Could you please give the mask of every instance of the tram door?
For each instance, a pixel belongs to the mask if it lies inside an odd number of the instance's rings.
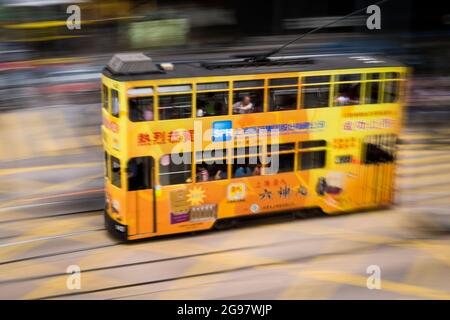
[[[395,158],[396,136],[390,134],[388,135],[377,135],[367,136],[363,139],[362,146],[362,164],[361,173],[362,183],[361,202],[362,206],[377,206],[390,204],[392,200],[394,183],[395,165]]]
[[[156,214],[154,190],[154,159],[151,157],[137,157],[129,160],[127,168],[128,184],[128,204],[129,234],[134,234],[151,233],[156,232]],[[134,223],[130,220],[134,218]]]

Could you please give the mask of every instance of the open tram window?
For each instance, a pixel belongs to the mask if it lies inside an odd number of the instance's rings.
[[[384,84],[384,95],[383,102],[386,103],[393,103],[397,101],[398,97],[398,82],[396,81],[386,81]]]
[[[335,86],[334,98],[334,102],[335,106],[343,106],[356,105],[360,104],[360,99],[361,83],[342,83]]]
[[[169,185],[191,183],[192,181],[192,155],[190,152],[186,152],[182,154],[168,154],[164,155],[160,158],[159,165],[159,180],[161,185]]]
[[[270,163],[268,163],[265,167],[265,174],[275,174],[279,173],[290,172],[294,170],[294,163],[295,153],[288,153],[282,154],[274,153],[270,155]]]
[[[129,116],[130,120],[134,122],[149,121],[153,121],[154,119],[153,97],[137,97],[129,99]]]
[[[128,190],[130,191],[152,189],[152,157],[137,157],[137,158],[133,158],[128,161],[127,171],[128,181]]]
[[[298,170],[308,170],[317,168],[321,168],[325,167],[326,163],[326,150],[325,148],[327,144],[325,140],[312,140],[310,141],[303,141],[299,143],[299,148],[303,150],[299,152],[299,157]],[[311,151],[307,151],[308,149],[312,149]]]
[[[366,85],[365,90],[365,103],[368,104],[377,104],[379,101],[378,96],[379,98],[380,87],[380,83],[378,82],[368,82],[364,85]]]
[[[233,159],[232,172],[233,178],[240,178],[253,176],[257,176],[261,175],[262,171],[262,165],[260,159],[260,157],[255,155],[255,156],[238,157]]]
[[[113,156],[110,157],[111,169],[111,183],[115,186],[119,188],[121,188],[121,167],[120,160],[117,158]]]
[[[197,93],[197,117],[217,116],[224,115],[228,115],[228,92],[207,92],[205,93]]]
[[[111,89],[111,104],[112,102],[111,110],[111,114],[116,117],[120,116],[119,115],[119,94],[117,90],[113,89]]]
[[[256,89],[253,90],[234,91],[233,106],[233,114],[239,114],[258,113],[263,111],[264,91],[263,89]]]
[[[213,161],[204,161],[196,163],[196,182],[204,182],[218,180],[227,179],[227,164]]]
[[[159,96],[159,119],[162,120],[176,119],[189,118],[192,116],[192,94],[178,94],[176,95],[167,95]]]
[[[330,91],[329,85],[314,85],[310,86],[302,86],[303,104],[303,109],[315,108],[319,108],[328,107],[329,103],[329,89]]]
[[[295,110],[297,107],[297,102],[298,92],[297,88],[271,88],[269,91],[269,111],[274,111]]]

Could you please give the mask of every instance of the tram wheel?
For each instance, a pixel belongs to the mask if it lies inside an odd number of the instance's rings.
[[[294,212],[294,217],[298,219],[304,219],[308,218],[319,217],[323,215],[323,211],[319,208],[308,208],[310,209],[299,210]]]

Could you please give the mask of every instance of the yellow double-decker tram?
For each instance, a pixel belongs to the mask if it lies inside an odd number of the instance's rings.
[[[123,239],[134,239],[206,229],[229,224],[240,217],[317,208],[328,214],[389,206],[393,201],[396,139],[399,133],[407,69],[399,63],[386,58],[364,56],[270,57],[263,60],[231,59],[204,62],[156,63],[144,54],[116,54],[104,70],[102,79],[103,115],[102,135],[105,152],[105,190],[106,194],[105,221],[109,230]]]

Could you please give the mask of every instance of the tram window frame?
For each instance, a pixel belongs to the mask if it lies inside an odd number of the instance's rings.
[[[109,114],[110,97],[109,92],[109,87],[104,84],[102,84],[102,108],[106,110]]]
[[[396,158],[395,150],[396,146],[396,141],[397,139],[395,135],[379,135],[377,136],[366,136],[362,142],[362,155],[361,159],[363,164],[375,164],[390,163],[394,163]],[[384,146],[385,148],[380,147]]]
[[[399,99],[399,91],[400,87],[399,83],[401,83],[397,80],[388,80],[383,82],[383,103],[397,103]],[[390,91],[385,90],[390,85],[394,85],[394,90]],[[385,98],[389,95],[390,99]]]
[[[264,164],[263,169],[264,175],[270,175],[291,172],[293,172],[295,167],[295,152],[293,151],[291,152],[274,152],[267,155],[270,157],[270,164],[274,163],[273,162],[274,156],[278,156],[279,157],[278,164],[278,169],[275,173],[270,170],[271,166],[265,165]],[[281,164],[287,162],[291,163],[287,166]]]
[[[111,184],[119,188],[123,187],[122,186],[121,177],[122,179],[122,174],[121,169],[122,171],[121,163],[120,159],[110,155],[111,178]],[[116,164],[117,165],[118,163],[118,167],[113,166]]]
[[[110,89],[111,107],[111,115],[115,117],[119,117],[120,111],[120,95],[119,91],[113,88]]]
[[[381,82],[378,80],[374,81],[369,81],[365,82],[364,87],[364,92],[365,90],[364,97],[364,104],[379,104],[380,102],[380,96],[382,89]],[[376,88],[375,90],[373,89]]]
[[[299,143],[298,160],[297,171],[304,171],[314,169],[318,169],[326,167],[327,159],[327,140],[308,140],[306,141],[302,141]],[[312,159],[308,159],[309,156]],[[305,163],[307,164],[305,167]]]
[[[176,93],[162,94],[158,95],[158,112],[159,120],[171,120],[188,119],[192,118],[193,112],[193,96],[192,92],[187,93],[187,92],[180,93]],[[171,99],[182,97],[189,98],[187,99],[191,101],[189,105],[185,105],[177,108],[184,108],[188,110],[189,110],[189,116],[184,116],[186,117],[181,116],[175,117],[166,117],[163,109],[173,109],[176,107],[169,107],[171,106],[166,107],[162,107],[163,104],[162,99],[173,98]],[[171,102],[172,105],[175,102]]]
[[[237,115],[252,114],[265,112],[264,111],[265,92],[264,87],[260,88],[245,88],[237,90],[233,89],[232,95],[233,99],[232,104],[232,114]],[[253,106],[250,112],[245,112],[241,113],[235,111],[235,106],[243,100],[245,96],[250,96],[250,102]],[[255,100],[259,102],[257,107]],[[253,97],[257,95],[257,100]]]
[[[283,111],[287,111],[296,110],[298,105],[299,97],[298,90],[298,86],[297,84],[292,86],[273,87],[269,87],[268,90],[268,112]],[[276,103],[276,99],[277,98],[272,95],[277,91],[286,92],[290,91],[294,91],[291,93],[289,93],[285,96],[291,96],[287,99],[293,99],[293,103],[292,104],[288,104],[288,108],[283,105],[279,105]]]
[[[301,109],[311,109],[324,108],[329,107],[330,102],[331,88],[331,83],[325,84],[314,84],[302,85],[301,89],[302,101],[301,105]],[[312,89],[319,89],[319,91],[315,91],[312,99],[308,98],[314,101],[318,101],[321,103],[306,103],[307,99],[306,97],[311,93],[305,91]],[[317,97],[323,94],[325,97]],[[323,88],[324,90],[320,90]]]
[[[155,119],[155,101],[154,96],[132,96],[128,98],[128,112],[129,120],[132,122],[143,122],[154,121]],[[145,119],[145,115],[146,109],[145,109],[147,105],[145,104],[140,105],[138,104],[135,109],[134,105],[132,105],[132,101],[140,102],[137,100],[144,100],[146,99],[150,99],[151,101],[151,110],[148,110],[152,113],[151,119]]]
[[[333,107],[340,107],[361,105],[363,82],[360,80],[344,81],[339,81],[335,81],[333,89]],[[351,78],[357,74],[347,74],[343,75],[338,75],[336,76],[338,80],[340,76],[345,77],[343,76],[348,76]],[[348,87],[351,89],[339,89],[342,87]],[[344,98],[348,98],[348,102],[344,102]],[[340,94],[342,92],[346,92],[345,96]],[[361,75],[362,74],[358,74],[360,76],[359,79],[361,79]]]
[[[129,159],[127,165],[127,171],[128,191],[148,190],[153,188],[152,182],[153,176],[153,161],[152,157],[148,156],[144,156],[142,157],[137,157]],[[129,175],[132,174],[131,170],[133,164],[137,165],[133,176]]]
[[[192,172],[193,168],[192,161],[192,152],[185,152],[179,156],[183,157],[183,161],[188,161],[188,163],[184,163],[176,164],[172,162],[172,154],[166,154],[160,157],[158,161],[158,167],[159,169],[158,174],[159,184],[163,186],[173,185],[184,184],[192,183]],[[162,162],[163,158],[169,156],[169,163],[166,165],[162,165],[161,160]],[[176,175],[183,175],[181,179],[176,178],[176,182],[170,181],[171,176],[172,177]],[[179,171],[174,171],[175,166],[186,166]],[[161,177],[169,177],[169,181],[165,181]],[[163,172],[162,168],[166,168],[163,170],[167,172]]]
[[[196,117],[199,118],[228,115],[229,107],[229,90],[228,89],[224,90],[217,90],[207,91],[197,90],[196,97]],[[208,112],[208,108],[207,104],[211,102],[209,100],[213,101],[213,108],[215,113]],[[221,104],[221,108],[217,106]],[[218,100],[216,96],[219,96]]]
[[[260,155],[256,154],[252,155],[240,156],[235,156],[232,158],[231,169],[231,177],[237,179],[239,179],[251,177],[258,176],[262,175],[262,169],[263,165],[261,162]],[[236,172],[238,168],[239,167],[243,167],[244,172],[242,176],[236,176]],[[256,167],[260,167],[260,174],[256,175],[253,174],[254,171]],[[248,169],[252,172],[249,174],[246,169]],[[256,162],[253,160],[250,161],[250,159],[256,159]]]

